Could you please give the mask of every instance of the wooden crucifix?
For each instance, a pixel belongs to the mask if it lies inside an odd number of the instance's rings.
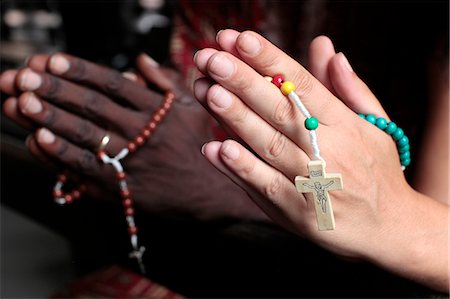
[[[295,177],[295,183],[297,191],[303,193],[313,193],[314,199],[314,203],[319,231],[320,230],[331,230],[335,229],[335,223],[331,201],[329,197],[328,192],[332,190],[339,190],[343,189],[343,186],[341,174],[327,174],[325,171],[326,161],[315,160],[308,163],[309,174],[310,178],[299,176]]]

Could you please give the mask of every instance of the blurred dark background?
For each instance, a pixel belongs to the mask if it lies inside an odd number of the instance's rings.
[[[409,281],[398,278],[370,265],[343,261],[312,245],[272,226],[243,222],[185,223],[137,214],[148,249],[149,277],[188,296],[199,297],[425,297],[433,293]],[[429,81],[433,74],[429,67],[433,60],[446,61],[441,57],[448,57],[449,5],[447,1],[267,1],[272,5],[278,6],[287,20],[294,20],[284,25],[290,33],[281,43],[288,52],[306,64],[306,46],[317,34],[327,34],[335,43],[337,51],[343,51],[356,71],[382,102],[388,113],[405,130],[412,141],[412,155],[416,154],[422,140],[427,121],[428,99],[431,91]],[[35,53],[63,51],[121,70],[132,68],[136,54],[146,52],[161,63],[169,61],[168,52],[173,16],[181,8],[176,1],[14,1],[2,0],[1,5],[1,71],[22,66],[26,57]],[[120,208],[87,199],[69,207],[54,206],[51,195],[55,174],[29,156],[23,143],[28,133],[2,116],[1,121],[1,202],[3,210],[41,227],[61,240],[55,248],[66,248],[68,261],[61,266],[42,270],[48,272],[72,273],[65,279],[71,279],[116,262],[132,269],[127,260],[127,241]],[[12,273],[4,271],[6,253],[19,252],[7,244],[14,244],[6,236],[18,236],[13,232],[21,226],[10,222],[10,217],[2,217],[2,285]],[[32,252],[35,245],[19,243]],[[415,165],[408,169],[407,176],[411,178]],[[48,253],[53,257],[58,255],[50,247]],[[26,265],[20,264],[24,272],[31,271]],[[27,235],[21,235],[25,239],[36,240]]]

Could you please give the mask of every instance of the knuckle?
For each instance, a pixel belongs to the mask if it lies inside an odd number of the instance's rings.
[[[124,80],[123,76],[116,72],[110,72],[106,77],[104,88],[105,91],[111,93],[116,93],[122,88]]]
[[[283,97],[278,103],[275,108],[273,113],[273,117],[272,117],[274,124],[282,127],[293,122],[295,118],[295,110],[290,101],[287,101],[285,97]]]
[[[249,162],[242,166],[242,167],[239,172],[240,172],[240,174],[243,178],[247,178],[254,174],[253,173],[255,168],[255,163],[253,162]]]
[[[278,198],[283,184],[283,179],[281,173],[276,173],[265,187],[263,191],[265,196],[270,199]]]
[[[101,109],[102,104],[100,99],[97,93],[89,90],[86,90],[83,94],[83,103],[81,109],[84,115],[88,117],[92,117],[98,115]]]
[[[43,93],[45,98],[56,101],[59,96],[61,83],[60,80],[53,76],[47,75],[42,75],[43,79],[43,86],[41,90],[41,93]]]
[[[95,156],[89,151],[84,149],[79,157],[76,162],[76,167],[80,170],[84,172],[89,172],[89,173],[93,171],[97,162]]]
[[[46,109],[44,114],[43,121],[44,126],[51,128],[57,123],[58,119],[58,115],[56,114],[54,109]]]
[[[83,119],[80,122],[76,127],[74,134],[75,142],[76,142],[83,145],[92,145],[93,143],[93,139],[94,131],[91,125],[88,121]]]
[[[67,141],[63,140],[60,140],[60,143],[58,147],[57,148],[56,155],[63,161],[64,161],[63,157],[65,156],[69,149],[69,145]]]
[[[269,143],[267,148],[265,152],[265,158],[269,160],[276,160],[282,153],[286,145],[287,140],[285,136],[281,133],[278,131],[276,132],[275,132]]]
[[[69,71],[70,73],[70,77],[75,80],[78,81],[84,81],[88,78],[86,78],[87,74],[86,69],[86,65],[84,61],[80,59],[74,58],[76,59],[71,60],[70,64],[71,66]]]
[[[300,97],[306,97],[312,94],[312,93],[314,86],[314,82],[311,75],[309,74],[304,70],[298,70],[294,76],[293,80],[296,84],[296,91]]]

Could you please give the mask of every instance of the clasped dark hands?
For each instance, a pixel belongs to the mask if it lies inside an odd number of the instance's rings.
[[[114,70],[65,54],[56,54],[50,57],[46,55],[35,55],[28,60],[26,69],[10,70],[3,73],[0,79],[0,88],[10,96],[3,105],[4,114],[17,123],[33,132],[27,140],[27,147],[34,156],[50,165],[68,169],[74,179],[86,182],[88,194],[94,198],[114,200],[118,195],[114,172],[109,165],[104,165],[97,160],[95,153],[103,137],[109,132],[111,139],[105,150],[113,156],[141,131],[163,99],[165,90],[173,90],[176,95],[176,102],[166,119],[157,129],[145,146],[125,159],[124,166],[128,174],[128,181],[136,202],[136,207],[152,213],[167,213],[200,219],[214,219],[228,217],[262,219],[262,214],[240,189],[213,168],[201,155],[200,149],[203,144],[211,139],[210,118],[201,106],[197,104],[175,71],[159,66],[145,54],[137,58],[138,76],[125,76]],[[146,82],[154,86],[155,90],[148,88]]]

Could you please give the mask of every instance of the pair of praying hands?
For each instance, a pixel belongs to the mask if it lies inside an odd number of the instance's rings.
[[[138,69],[145,80],[158,87],[158,91],[149,90],[142,80],[130,80],[116,72],[67,55],[36,56],[29,60],[27,69],[2,74],[1,89],[12,95],[4,104],[5,114],[27,128],[40,128],[26,143],[34,155],[46,161],[55,161],[88,178],[90,195],[112,198],[117,192],[112,170],[96,161],[95,150],[107,130],[113,137],[105,150],[115,154],[139,133],[163,98],[163,90],[174,89],[177,99],[175,106],[147,145],[124,161],[137,206],[152,212],[169,211],[192,215],[200,219],[230,216],[242,218],[265,219],[242,191],[218,172],[201,156],[200,147],[208,161],[244,189],[262,210],[277,223],[291,231],[305,237],[342,256],[367,260],[396,273],[441,290],[448,289],[448,270],[446,264],[447,217],[448,207],[414,191],[404,179],[394,141],[385,133],[358,117],[357,113],[371,114],[389,119],[376,98],[352,70],[343,53],[336,54],[330,40],[324,37],[315,38],[310,47],[310,72],[256,33],[225,30],[218,33],[217,40],[221,50],[203,49],[194,56],[197,67],[205,76],[194,84],[194,97],[239,141],[211,142],[209,115],[200,107],[192,103],[192,98],[173,73],[156,65],[144,56],[138,58]],[[309,110],[321,122],[317,130],[322,156],[327,162],[327,172],[341,172],[345,189],[330,193],[336,220],[336,230],[318,232],[312,196],[298,193],[293,182],[296,175],[308,176],[308,163],[312,156],[308,133],[303,125],[304,117],[278,88],[263,77],[281,74],[295,84],[297,92]]]

